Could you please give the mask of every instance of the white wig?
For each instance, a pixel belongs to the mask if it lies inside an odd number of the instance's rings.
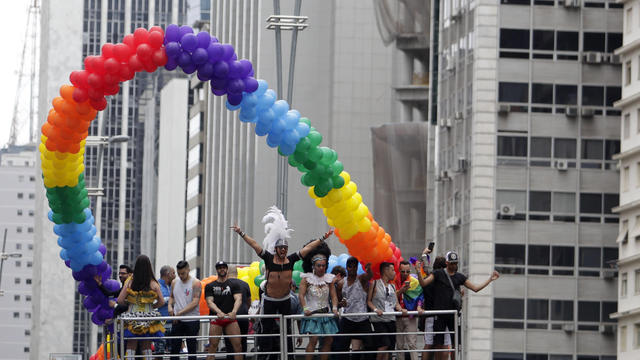
[[[281,211],[275,206],[271,206],[261,221],[265,224],[265,237],[263,241],[263,247],[269,252],[273,254],[275,251],[275,243],[280,239],[289,239],[293,230],[288,228],[288,223]]]

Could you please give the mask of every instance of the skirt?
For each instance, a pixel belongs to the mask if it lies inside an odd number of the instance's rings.
[[[160,321],[152,319],[148,321],[132,320],[127,321],[127,318],[136,317],[148,317],[153,318],[162,315],[157,311],[155,310],[151,312],[127,312],[121,315],[121,318],[125,320],[124,337],[159,337],[164,336],[165,329],[164,328],[164,321]]]
[[[307,334],[334,334],[338,333],[338,327],[336,322],[334,318],[323,317],[316,318],[302,319],[300,329],[300,333]]]

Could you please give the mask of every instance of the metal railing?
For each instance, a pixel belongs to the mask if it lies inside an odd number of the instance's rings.
[[[425,311],[420,314],[416,311],[406,312],[410,316],[416,316],[453,315],[455,328],[440,332],[432,331],[399,332],[391,333],[377,333],[373,331],[365,333],[310,334],[293,333],[288,335],[287,330],[290,326],[279,326],[278,332],[265,334],[260,333],[248,334],[212,336],[208,335],[200,335],[188,336],[172,334],[160,337],[143,336],[135,337],[124,337],[125,321],[151,321],[156,320],[169,322],[178,321],[198,321],[202,331],[202,323],[209,324],[211,320],[220,319],[216,316],[173,316],[116,318],[114,324],[114,334],[109,334],[106,326],[103,338],[103,353],[104,359],[162,358],[176,357],[180,358],[193,357],[199,358],[212,357],[216,358],[237,355],[242,355],[246,358],[252,358],[259,355],[280,355],[280,359],[295,358],[301,358],[309,354],[317,355],[330,354],[340,355],[353,354],[374,354],[383,353],[398,354],[407,353],[448,352],[456,355],[456,359],[460,359],[459,342],[460,337],[459,330],[460,315],[454,310],[438,310],[434,311]],[[378,336],[382,335],[395,336],[399,334],[422,336],[427,334],[451,336],[451,348],[446,347],[425,349],[419,347],[415,349],[394,349],[378,350],[377,348],[354,351],[350,351],[347,344],[347,351],[334,351],[322,352],[319,345],[317,351],[307,353],[304,343],[301,349],[294,346],[293,351],[289,351],[287,344],[287,339],[309,338],[315,335],[319,338],[332,337]],[[278,337],[279,345],[279,350],[268,352],[251,349],[247,345],[247,351],[239,352],[222,352],[217,349],[213,352],[206,352],[170,354],[154,354],[150,356],[141,354],[125,357],[125,342],[129,340],[157,340],[188,339],[195,338],[198,342],[206,341],[214,337],[219,337],[221,341],[231,338],[247,338],[247,343],[256,346],[258,338],[271,337]],[[336,317],[331,313],[307,316],[302,314],[286,315],[275,314],[237,315],[237,319],[257,320],[262,319],[275,319],[280,324],[291,324],[291,330],[296,322],[303,319],[327,317],[332,318]],[[340,318],[347,318],[355,316],[378,316],[375,312],[357,313],[341,314]],[[390,315],[401,316],[402,312],[384,312],[383,315]],[[393,358],[392,354],[389,359]]]

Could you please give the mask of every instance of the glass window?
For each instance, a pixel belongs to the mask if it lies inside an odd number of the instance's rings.
[[[515,212],[525,212],[526,208],[526,191],[510,190],[496,190],[496,207],[500,207],[502,204],[507,204],[515,206]]]
[[[555,103],[562,105],[577,105],[577,85],[555,85]]]
[[[498,136],[498,156],[503,156],[526,157],[527,155],[527,137],[505,136]]]
[[[620,141],[618,140],[605,140],[605,160],[612,160],[612,156],[619,153],[620,151]]]
[[[626,297],[627,293],[627,283],[628,275],[626,272],[620,274],[620,296],[622,297]]]
[[[611,87],[607,86],[606,89],[606,106],[608,107],[612,107],[614,106],[614,102],[618,101],[621,97],[621,87]]]
[[[525,261],[525,245],[505,244],[495,244],[495,264],[524,265]]]
[[[573,321],[573,301],[569,300],[551,300],[551,307],[550,305],[551,313],[551,320],[562,321]]]
[[[625,326],[621,326],[620,329],[620,333],[618,337],[620,344],[620,350],[622,351],[626,351],[627,345],[626,347],[627,341],[627,327]]]
[[[556,34],[557,39],[556,44],[556,49],[560,51],[579,51],[579,33],[570,31],[557,31]]]
[[[604,247],[603,250],[603,262],[602,262],[604,267],[609,267],[609,265],[613,262],[617,261],[618,257],[618,248],[616,247]]]
[[[574,214],[576,209],[575,204],[575,193],[555,192],[553,194],[553,213],[569,213]]]
[[[601,248],[597,247],[579,247],[579,267],[601,268]]]
[[[604,156],[604,140],[586,139],[582,139],[582,159],[597,160],[602,160]]]
[[[531,137],[531,149],[530,151],[531,157],[550,158],[551,156],[551,138],[545,137]]]
[[[515,102],[524,103],[528,102],[528,83],[503,82],[499,82],[499,102]]]
[[[604,214],[613,214],[612,209],[618,206],[619,204],[619,194],[604,194]]]
[[[576,139],[554,138],[554,157],[564,159],[576,159]]]
[[[546,245],[529,245],[528,262],[529,265],[544,266],[548,266],[550,263],[550,247]]]
[[[199,144],[189,150],[188,155],[188,169],[190,169],[198,165],[201,161],[200,154],[201,156],[201,145]]]
[[[494,298],[494,318],[503,319],[524,319],[524,299],[519,299]]]
[[[582,86],[582,94],[583,96],[582,101],[582,105],[599,106],[604,106],[604,87],[600,86]]]
[[[580,212],[590,214],[602,214],[602,194],[580,193]]]
[[[529,49],[529,29],[500,29],[500,48],[519,49]]]
[[[605,33],[584,32],[583,37],[583,51],[605,52]]]
[[[199,239],[200,238],[196,237],[187,242],[185,246],[185,259],[189,260],[198,256],[199,243]]]
[[[185,224],[186,228],[185,230],[187,231],[193,228],[197,225],[199,224],[199,207],[195,207],[187,211]]]
[[[607,52],[609,53],[613,53],[616,49],[621,47],[623,38],[622,37],[622,33],[607,33]]]
[[[187,192],[186,190],[187,196],[187,200],[189,200],[194,197],[198,195],[200,191],[200,175],[197,175],[197,176],[189,180],[187,184]]]
[[[549,104],[553,104],[553,84],[548,84],[532,83],[532,98],[531,103]]]
[[[555,266],[574,267],[574,247],[568,246],[552,246],[552,265]]]
[[[600,302],[596,301],[578,301],[578,321],[593,322],[600,322]]]
[[[493,355],[492,359],[495,360],[523,360],[523,354],[519,353],[510,353],[498,352],[494,352]]]
[[[527,299],[527,319],[532,320],[549,320],[549,301],[546,299]]]
[[[551,192],[537,191],[530,191],[529,196],[529,211],[551,212]]]
[[[548,355],[546,354],[534,354],[528,353],[526,356],[526,360],[548,360]]]
[[[604,322],[616,322],[616,320],[610,318],[610,314],[617,312],[617,302],[613,302],[604,301],[602,304],[601,321]]]
[[[201,120],[202,116],[200,112],[198,114],[193,117],[189,120],[189,137],[191,137],[197,134],[201,129]]]
[[[554,51],[554,30],[533,30],[533,50],[547,50]]]

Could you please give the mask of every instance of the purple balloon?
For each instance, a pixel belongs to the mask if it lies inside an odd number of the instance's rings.
[[[217,96],[222,96],[226,94],[226,90],[222,89],[216,89],[212,88],[212,93]]]
[[[180,27],[175,24],[171,24],[166,28],[165,33],[165,40],[167,43],[178,41],[180,38]]]
[[[240,95],[240,99],[242,97],[242,93],[244,90],[244,83],[242,80],[238,79],[233,79],[229,81],[227,85],[227,89],[228,93]],[[232,103],[234,105],[238,105],[233,103]]]
[[[189,52],[193,52],[197,47],[197,39],[195,35],[191,33],[186,33],[188,34],[183,35],[181,39],[180,38],[180,43],[183,50]]]
[[[202,77],[208,79],[202,81],[206,81],[210,80],[213,75],[214,69],[212,64],[208,62],[206,62],[198,67],[198,75]]]
[[[112,309],[109,307],[106,308],[101,306],[97,309],[98,318],[102,320],[105,320],[113,317],[113,309]]]
[[[176,60],[172,58],[168,58],[167,61],[167,63],[165,65],[165,69],[171,71],[175,70],[177,68],[178,64]]]
[[[175,40],[177,41],[187,34],[193,34],[193,30],[190,26],[184,25],[179,27],[179,34],[178,39]]]
[[[209,60],[212,64],[213,63],[222,59],[224,52],[224,46],[218,43],[211,43],[207,49]]]
[[[177,63],[183,68],[187,66],[192,64],[192,57],[186,52],[184,52],[180,54],[180,55],[177,59]]]
[[[86,309],[91,312],[92,312],[97,308],[99,304],[97,304],[94,302],[92,297],[87,297],[83,300],[83,304]]]
[[[103,274],[108,267],[108,265],[107,263],[103,261],[102,263],[97,266],[97,273],[99,274]]]
[[[244,82],[244,87],[246,92],[251,93],[255,92],[258,88],[259,84],[257,80],[252,77],[248,77],[243,80]]]
[[[228,61],[229,71],[229,77],[233,79],[241,78],[242,66],[240,62],[238,61]]]
[[[107,250],[105,245],[101,243],[98,249],[99,252],[104,256],[105,256]]]
[[[253,70],[252,65],[250,61],[245,59],[242,59],[237,62],[240,64],[241,68],[240,77],[243,78],[247,77],[252,70]]]
[[[184,73],[189,74],[190,74],[194,73],[197,69],[196,65],[192,64],[190,64],[186,66],[181,66]]]
[[[223,44],[223,50],[224,50],[222,59],[226,61],[232,59],[232,58],[234,54],[234,49],[232,45],[228,44]]]
[[[223,78],[219,78],[215,77],[211,79],[211,85],[212,89],[221,90],[222,90],[226,89],[227,84],[227,80]],[[225,91],[226,94],[226,90]]]
[[[205,31],[201,31],[196,35],[197,39],[197,47],[200,48],[207,49],[211,42],[211,38],[210,34]]]
[[[239,94],[228,94],[227,99],[228,102],[232,105],[239,105],[242,100],[242,95],[241,93]]]
[[[110,280],[105,281],[103,284],[104,288],[105,288],[111,292],[114,292],[120,289],[120,285],[118,281],[110,279]]]
[[[177,41],[174,41],[167,43],[165,47],[165,51],[168,58],[175,58],[180,55],[181,49],[180,45]]]
[[[229,66],[227,62],[223,61],[217,61],[214,65],[214,75],[219,78],[225,78],[228,76],[229,70]]]
[[[211,36],[211,42],[214,43],[218,43],[219,41],[217,37],[213,36]]]
[[[64,260],[64,264],[69,268],[70,268],[70,260],[66,260],[65,262]]]
[[[91,317],[92,322],[97,325],[103,325],[104,323],[104,319],[100,319],[97,312],[94,312]]]
[[[193,51],[192,58],[192,60],[194,64],[199,65],[204,64],[208,59],[208,55],[207,50],[206,50],[202,48],[198,48]]]
[[[88,296],[91,290],[88,285],[88,281],[84,280],[83,280],[79,282],[78,287],[78,292],[83,295]]]

